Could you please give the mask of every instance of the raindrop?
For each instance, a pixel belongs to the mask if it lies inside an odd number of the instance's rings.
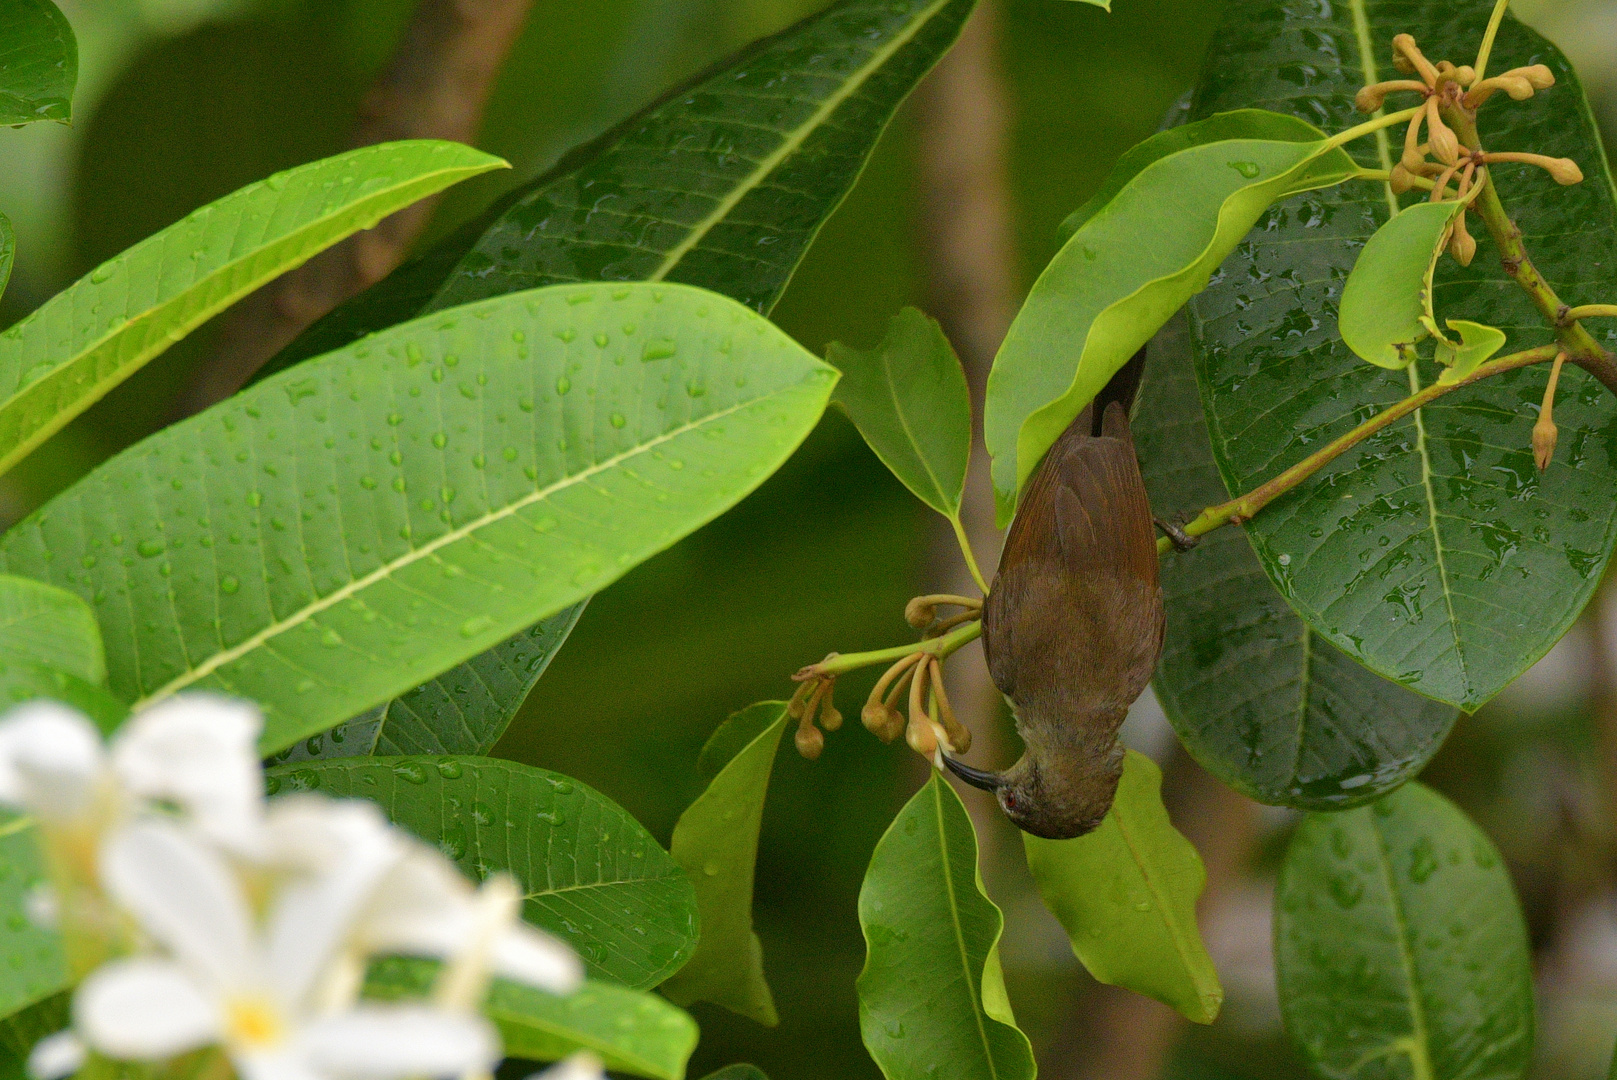
[[[220,592],[226,595],[232,595],[238,592],[240,587],[239,579],[235,575],[226,574],[220,579],[219,586]]]
[[[571,387],[570,381],[566,376],[558,377],[555,385],[556,391],[559,395],[563,395],[567,394]]]
[[[473,637],[494,623],[492,617],[485,615],[479,615],[468,619],[461,624],[459,631],[462,637],[469,638]]]
[[[626,419],[622,413],[614,412],[609,416],[609,421],[614,428],[623,428],[626,423]]]
[[[1239,174],[1248,179],[1252,179],[1259,176],[1261,172],[1261,168],[1257,163],[1248,161],[1237,161],[1228,163],[1231,168],[1236,170]]]
[[[143,557],[149,558],[154,557],[162,553],[166,546],[162,540],[158,539],[142,540],[137,546],[137,552]]]
[[[664,338],[655,338],[647,341],[642,348],[641,358],[643,362],[649,362],[674,357],[677,351],[676,344],[672,339]]]

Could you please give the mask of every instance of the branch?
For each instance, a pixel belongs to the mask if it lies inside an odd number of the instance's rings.
[[[521,30],[534,0],[421,0],[393,58],[362,102],[351,145],[355,147],[402,139],[431,138],[473,143],[498,73]],[[407,250],[428,224],[437,199],[422,200],[320,254],[241,301],[224,317],[212,356],[199,367],[177,405],[180,415],[190,415],[234,393],[272,356],[333,307],[381,280],[403,260]]]

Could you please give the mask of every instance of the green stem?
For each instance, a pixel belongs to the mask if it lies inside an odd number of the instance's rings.
[[[1565,319],[1570,320],[1577,320],[1594,317],[1612,317],[1617,316],[1617,305],[1609,304],[1590,304],[1571,308],[1566,312]]]
[[[1382,183],[1388,183],[1391,179],[1391,170],[1361,168],[1351,178]],[[1428,191],[1435,189],[1436,183],[1431,179],[1420,176],[1411,176],[1412,186]]]
[[[1559,345],[1548,345],[1484,363],[1468,375],[1451,383],[1435,383],[1388,408],[1253,490],[1233,500],[1207,508],[1182,529],[1189,537],[1201,536],[1227,524],[1237,524],[1251,518],[1275,499],[1298,486],[1347,450],[1447,393],[1486,378],[1523,367],[1553,360],[1562,350]],[[1164,554],[1173,549],[1172,540],[1164,536],[1158,540],[1158,553]]]
[[[1474,65],[1475,75],[1473,86],[1484,79],[1494,43],[1508,4],[1509,0],[1497,0]]]
[[[955,533],[959,547],[967,567],[975,583],[984,596],[990,592],[990,588],[980,568],[958,512],[948,517]]]
[[[981,620],[975,620],[940,637],[924,640],[920,642],[867,652],[848,654],[835,654],[816,664],[810,665],[800,670],[796,677],[800,680],[816,677],[834,677],[853,670],[874,665],[894,662],[916,653],[934,655],[941,661],[982,634]]]
[[[1316,155],[1321,154],[1379,130],[1412,120],[1416,114],[1424,109],[1425,104],[1372,119],[1329,138],[1319,146]]]

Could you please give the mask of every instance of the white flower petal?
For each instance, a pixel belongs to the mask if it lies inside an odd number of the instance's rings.
[[[491,965],[496,974],[555,994],[568,994],[579,988],[584,977],[583,965],[572,949],[559,940],[525,924],[519,923],[510,928],[495,941]]]
[[[133,716],[118,732],[111,747],[113,767],[128,791],[142,798],[175,802],[184,810],[190,822],[215,841],[236,851],[252,851],[257,842],[263,803],[262,773],[255,743],[263,724],[259,712],[247,703],[206,693],[190,693],[176,696]]]
[[[70,820],[92,808],[104,773],[105,758],[98,730],[81,714],[55,702],[35,700],[11,710],[0,723],[0,802],[27,809],[48,820]]]
[[[149,1060],[165,1058],[218,1041],[221,1018],[215,1006],[179,965],[163,960],[135,959],[108,962],[91,973],[76,991],[73,1004],[75,1024],[89,1045],[104,1055],[119,1059]]]
[[[158,820],[138,821],[117,831],[103,846],[100,869],[105,889],[132,914],[148,934],[174,953],[177,958],[220,989],[260,984],[262,964],[252,934],[252,914],[239,882],[222,856],[176,824]]]
[[[65,1030],[41,1039],[30,1052],[26,1066],[28,1075],[34,1080],[60,1080],[77,1072],[82,1066],[87,1056],[87,1050],[77,1035],[72,1030]]]
[[[528,1080],[606,1080],[602,1060],[588,1051],[582,1051],[545,1070],[531,1075]]]
[[[53,930],[57,928],[59,911],[59,906],[55,891],[48,882],[39,882],[27,892],[24,898],[24,911],[30,922],[40,929]]]
[[[313,1024],[299,1034],[298,1045],[315,1072],[342,1080],[393,1080],[412,1076],[435,1077],[456,1076],[474,1070],[491,1070],[501,1055],[500,1041],[491,1023],[479,1016],[415,1005],[391,1007],[368,1006]]]
[[[329,1080],[314,1070],[297,1047],[286,1047],[270,1052],[236,1052],[231,1054],[231,1062],[241,1080]]]
[[[302,1008],[314,1007],[310,999],[321,976],[355,930],[357,920],[387,874],[403,859],[409,846],[403,835],[391,827],[374,804],[361,800],[332,800],[315,795],[277,802],[270,812],[267,828],[272,849],[284,843],[289,832],[301,832],[311,846],[328,850],[321,871],[294,877],[282,886],[266,930],[269,977],[285,1000]]]
[[[474,887],[439,851],[418,843],[411,843],[406,854],[381,883],[357,930],[358,946],[372,953],[397,952],[442,957],[463,946],[472,929]]]

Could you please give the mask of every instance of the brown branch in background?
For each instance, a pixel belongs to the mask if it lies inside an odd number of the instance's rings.
[[[473,143],[499,71],[522,29],[534,0],[420,0],[392,59],[363,100],[351,144],[356,147],[403,139],[430,138]],[[318,318],[392,272],[427,225],[437,200],[430,197],[395,213],[372,229],[356,234],[245,298],[224,315],[212,355],[200,365],[177,407],[184,416],[194,413],[234,393],[270,358]]]

